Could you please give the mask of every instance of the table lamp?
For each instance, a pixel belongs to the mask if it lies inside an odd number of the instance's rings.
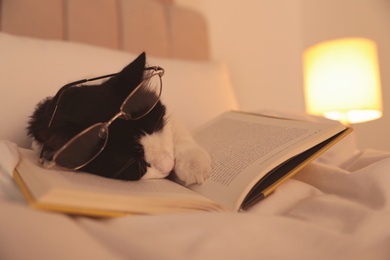
[[[334,120],[338,120],[346,125],[354,123],[363,122],[376,119],[382,117],[382,103],[379,68],[376,46],[374,42],[368,39],[360,38],[345,38],[323,42],[306,49],[303,55],[304,87],[306,106],[307,113],[324,116]]]

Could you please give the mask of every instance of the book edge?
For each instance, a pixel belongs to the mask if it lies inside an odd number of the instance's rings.
[[[335,138],[322,148],[309,157],[302,163],[295,168],[289,173],[277,181],[272,185],[261,193],[265,194],[264,195],[264,197],[266,197],[270,194],[282,183],[287,179],[290,178],[318,157],[337,143],[344,138],[354,130],[350,127],[347,127],[339,136]]]
[[[18,171],[15,168],[13,175],[15,181],[19,187],[22,193],[30,207],[54,212],[60,212],[69,214],[74,215],[81,215],[95,217],[119,217],[128,215],[132,215],[131,213],[127,212],[113,211],[92,209],[75,207],[60,206],[52,204],[42,203],[36,201],[32,194],[24,182]]]
[[[160,207],[155,211],[150,210],[148,211],[133,211],[106,209],[108,210],[93,208],[89,208],[84,206],[80,206],[62,205],[40,201],[37,200],[32,193],[28,188],[21,175],[16,168],[13,174],[14,178],[22,193],[30,207],[37,209],[49,211],[53,212],[57,212],[64,213],[72,215],[80,215],[94,217],[118,217],[130,215],[154,215],[172,213],[199,212],[225,212],[228,210],[217,203],[206,198],[202,197],[202,201],[194,201],[188,204],[193,206],[191,207]]]

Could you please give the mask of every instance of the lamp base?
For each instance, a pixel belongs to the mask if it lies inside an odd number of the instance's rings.
[[[347,126],[351,124],[359,123],[377,119],[381,117],[382,116],[382,112],[378,110],[350,110],[348,111],[342,112],[338,111],[334,111],[324,112],[325,117],[330,119],[339,121],[343,124]]]

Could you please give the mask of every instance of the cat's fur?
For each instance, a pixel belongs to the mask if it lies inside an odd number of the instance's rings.
[[[211,170],[209,156],[201,147],[196,144],[189,132],[172,117],[167,115],[166,106],[159,102],[146,116],[137,120],[116,119],[109,128],[109,136],[107,145],[100,155],[80,170],[106,177],[125,180],[133,180],[153,178],[162,178],[168,176],[173,171],[184,184],[201,183],[207,178]],[[51,127],[47,128],[54,108],[52,98],[48,98],[39,103],[31,117],[27,130],[38,146],[45,144],[48,159],[71,138],[83,130],[97,122],[105,122],[113,117],[119,110],[121,104],[129,94],[144,78],[146,57],[143,53],[114,77],[98,85],[83,85],[69,88],[64,92]]]

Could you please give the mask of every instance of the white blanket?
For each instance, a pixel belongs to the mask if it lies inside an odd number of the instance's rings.
[[[234,213],[211,213],[179,214],[159,216],[133,216],[111,219],[95,219],[80,217],[74,217],[31,209],[24,202],[9,176],[17,160],[16,147],[8,142],[2,142],[0,146],[1,185],[0,200],[0,259],[96,259],[390,259],[390,153],[368,150],[357,153],[340,165],[328,161],[336,155],[331,153],[310,164],[293,178],[284,183],[268,198],[255,205],[248,212]]]

